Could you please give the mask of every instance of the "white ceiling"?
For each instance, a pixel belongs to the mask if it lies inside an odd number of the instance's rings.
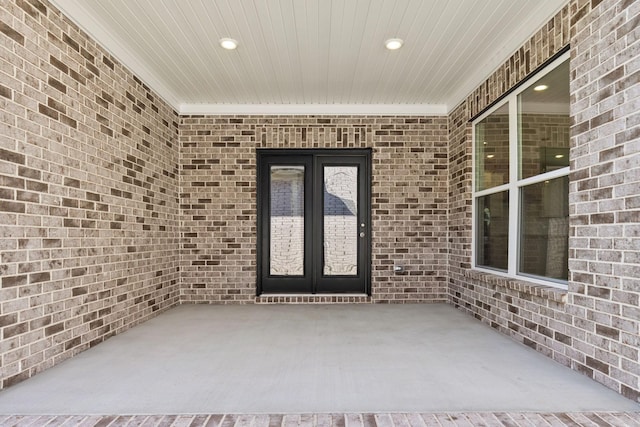
[[[260,113],[445,114],[454,107],[563,6],[567,0],[51,0],[58,7],[169,102],[180,113]],[[225,51],[217,44],[221,37],[230,37],[240,41],[237,51]],[[404,38],[405,45],[398,51],[388,51],[382,46],[385,40],[394,37]]]

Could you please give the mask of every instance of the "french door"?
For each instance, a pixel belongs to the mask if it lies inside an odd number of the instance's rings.
[[[257,293],[370,293],[370,232],[370,205],[371,157],[370,150],[335,149],[300,149],[294,150],[258,149],[258,284]]]

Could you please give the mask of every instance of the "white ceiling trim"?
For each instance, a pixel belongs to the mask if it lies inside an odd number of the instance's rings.
[[[211,115],[377,115],[444,116],[448,114],[447,105],[429,104],[182,104],[178,110],[180,115],[198,115],[202,114]]]
[[[50,0],[50,2],[60,10],[64,15],[81,29],[90,35],[94,42],[100,46],[118,60],[120,64],[131,71],[168,103],[175,111],[179,111],[180,102],[178,97],[170,90],[141,62],[137,58],[129,49],[124,46],[115,38],[111,34],[104,26],[82,7],[74,7],[72,11],[68,10],[57,0]],[[87,25],[88,21],[92,25]]]
[[[180,61],[167,62],[166,54],[179,45],[159,44],[150,51],[158,53],[150,57],[135,52],[142,46],[125,31],[120,35],[117,31],[125,28],[117,22],[112,28],[104,18],[110,11],[102,9],[106,15],[97,15],[89,0],[49,0],[121,63],[135,74],[180,114],[275,114],[321,115],[342,114],[365,115],[446,115],[456,107],[534,33],[562,8],[567,0],[550,0],[536,3],[514,29],[503,37],[491,37],[491,27],[478,35],[491,49],[478,56],[465,59],[463,46],[456,38],[444,43],[441,36],[431,34],[416,21],[404,17],[400,2],[380,0],[381,9],[371,19],[379,23],[388,16],[394,17],[387,25],[370,27],[364,19],[343,28],[342,23],[346,18],[363,15],[357,10],[361,2],[334,0],[338,17],[344,15],[342,20],[333,22],[325,9],[320,17],[301,6],[318,4],[285,0],[281,3],[274,0],[278,12],[285,4],[287,13],[298,13],[299,25],[313,25],[314,31],[300,33],[313,39],[299,41],[297,51],[275,59],[271,70],[264,64],[247,62],[251,57],[261,61],[258,53],[269,49],[269,42],[278,34],[264,31],[247,32],[245,27],[262,28],[248,23],[248,19],[259,20],[258,10],[230,8],[233,3],[220,2],[226,8],[214,15],[233,16],[233,10],[241,18],[216,24],[219,30],[242,38],[239,52],[232,57],[210,50],[203,53],[197,50],[198,42],[182,42],[195,59],[176,71],[171,65],[183,65]],[[342,35],[361,45],[354,63],[341,50],[326,58],[310,57],[319,64],[300,64],[300,50],[310,50],[309,44],[326,50],[328,41],[318,39],[319,26],[329,23],[331,37]],[[406,43],[405,52],[394,53],[396,60],[380,46],[387,33],[417,41],[426,30],[425,39],[419,47]],[[506,8],[486,7],[480,10],[480,18],[494,18],[494,22],[504,22],[503,16],[519,8],[510,6]],[[216,90],[189,96],[180,92],[202,83],[212,88],[217,85],[222,96],[216,97]],[[444,30],[460,23],[454,19],[459,6],[434,22]],[[260,77],[245,83],[242,72],[253,67],[265,72],[256,73]],[[462,14],[459,19],[469,24],[472,32],[475,15]],[[366,37],[380,41],[380,45],[361,44]],[[188,21],[190,9],[180,10],[179,18]],[[214,70],[219,76],[213,83],[204,78]],[[185,84],[174,86],[176,73],[185,78]],[[336,78],[335,69],[344,69],[345,81]],[[167,12],[171,4],[158,2],[158,10]],[[432,13],[417,0],[418,11]],[[380,64],[371,71],[361,68],[371,63]],[[443,60],[442,50],[453,59],[452,63]],[[278,89],[274,94],[262,89],[272,86]],[[445,78],[462,72],[457,81]],[[384,54],[382,64],[371,59]],[[406,67],[408,75],[402,78],[402,66]],[[157,70],[165,65],[169,72],[163,73]],[[410,54],[416,57],[408,61],[402,57]],[[178,23],[171,14],[170,24]],[[221,63],[219,70],[210,65]],[[269,18],[263,25],[274,24]],[[209,100],[217,100],[217,104],[208,104]],[[239,82],[238,88],[228,87]],[[508,0],[493,0],[501,4]],[[378,98],[383,103],[374,104]],[[189,5],[207,4],[194,2]],[[155,18],[162,20],[161,14]]]

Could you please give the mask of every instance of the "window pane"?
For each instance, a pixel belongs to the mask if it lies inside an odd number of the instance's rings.
[[[337,275],[357,275],[358,229],[357,215],[358,211],[357,199],[358,191],[358,166],[325,166],[323,170],[324,180],[323,208],[324,246],[324,257],[323,274],[328,276]]]
[[[521,236],[520,243],[521,247],[519,265],[520,273],[530,274],[560,280],[567,280],[568,274],[568,231],[569,227],[568,214],[568,177],[559,178],[523,187],[521,193],[522,218],[520,229]]]
[[[477,223],[477,234],[476,265],[483,266],[503,270],[507,270],[508,266],[508,243],[509,213],[508,192],[506,191],[477,198],[477,209],[476,213]]]
[[[271,166],[270,177],[270,275],[304,275],[304,166],[286,166]]]
[[[520,170],[520,178],[526,178],[568,166],[569,162],[569,61],[566,61],[551,72],[541,78],[519,95],[518,123],[519,135]]]
[[[509,178],[509,127],[508,104],[505,104],[497,110],[477,124],[475,128],[476,190],[479,191],[507,183]]]

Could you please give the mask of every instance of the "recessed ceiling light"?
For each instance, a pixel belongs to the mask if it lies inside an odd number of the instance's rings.
[[[389,50],[396,50],[403,46],[403,40],[398,38],[392,38],[385,41],[385,47]]]
[[[493,154],[488,154],[486,157],[490,159],[495,157],[495,155]]]
[[[543,91],[549,88],[547,87],[549,86],[542,84],[534,87],[534,91]]]
[[[562,154],[559,154],[555,155],[556,160],[557,159],[560,159],[564,157],[564,155]]]
[[[219,42],[222,48],[229,50],[233,50],[237,48],[238,44],[239,43],[235,40],[230,38],[223,38],[219,40]]]

